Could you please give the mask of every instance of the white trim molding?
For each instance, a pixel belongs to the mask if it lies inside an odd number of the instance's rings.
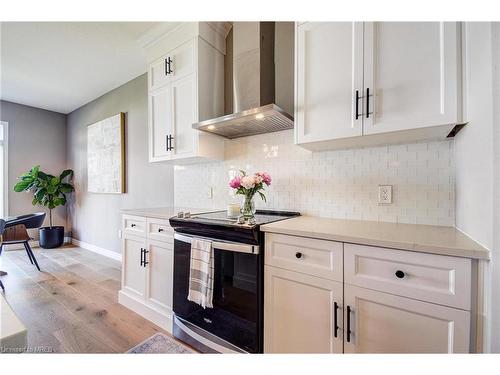
[[[96,253],[112,259],[122,262],[122,255],[113,251],[91,244],[72,238],[71,243],[77,246],[82,248]]]

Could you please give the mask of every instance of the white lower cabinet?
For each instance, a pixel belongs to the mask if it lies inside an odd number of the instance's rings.
[[[146,270],[142,265],[142,258],[143,250],[146,246],[146,240],[129,236],[123,240],[123,259],[122,282],[122,290],[139,298],[144,298],[145,294],[145,280]]]
[[[343,338],[342,333],[342,283],[311,276],[270,266],[265,266],[265,325],[265,336],[264,349],[266,353],[342,353]]]
[[[470,303],[473,285],[470,259],[364,246],[278,234],[266,233],[264,295],[264,349],[266,353],[465,353],[471,352],[471,318],[474,314]],[[321,263],[315,262],[320,254],[325,260]],[[332,257],[324,257],[329,251]]]
[[[469,353],[470,312],[462,310],[410,299],[346,284],[344,289],[345,307],[344,312],[345,330],[344,353]],[[349,322],[346,314],[350,313]]]
[[[147,263],[146,266],[146,302],[167,313],[171,312],[172,306],[172,292],[171,283],[166,285],[166,280],[173,280],[173,245],[150,240],[148,242],[146,258]]]
[[[140,235],[131,235],[126,232],[123,241],[122,287],[119,293],[119,303],[127,307],[166,330],[171,332],[172,318],[173,254],[173,232],[167,220],[151,219],[124,215],[123,223],[125,229],[128,222],[143,222],[148,229]]]

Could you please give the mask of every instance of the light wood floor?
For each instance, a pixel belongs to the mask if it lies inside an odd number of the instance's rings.
[[[58,249],[33,249],[43,272],[40,272],[30,263],[25,251],[4,251],[0,259],[0,269],[9,273],[1,278],[6,288],[5,297],[28,330],[28,344],[30,348],[44,352],[89,353],[122,353],[158,332],[164,332],[162,329],[116,302],[120,285],[120,263],[81,248],[71,246]]]

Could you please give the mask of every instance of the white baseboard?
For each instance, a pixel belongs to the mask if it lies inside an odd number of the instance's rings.
[[[96,253],[112,259],[122,262],[122,255],[118,253],[99,247],[95,245],[91,244],[72,238],[71,243],[75,245],[85,249]]]
[[[144,300],[139,300],[120,289],[118,296],[118,302],[122,305],[126,307],[147,319],[168,332],[172,334],[172,313],[168,313],[161,312],[154,308],[145,304]]]
[[[21,243],[17,243],[19,244],[4,245],[4,249],[5,251],[16,250],[23,250],[25,249],[23,244]],[[40,247],[39,242],[38,240],[33,240],[29,241],[29,243],[30,247],[35,248],[36,248]],[[72,238],[70,237],[64,237],[64,244],[68,244],[72,243]]]

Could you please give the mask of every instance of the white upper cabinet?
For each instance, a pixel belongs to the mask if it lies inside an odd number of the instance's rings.
[[[173,157],[176,158],[195,156],[196,152],[197,132],[192,128],[192,124],[196,121],[197,117],[196,110],[196,77],[193,73],[192,75],[185,77],[174,82],[172,84],[173,124],[173,129],[172,134],[175,134],[175,138],[173,138],[172,146]]]
[[[167,146],[169,141],[167,138],[172,132],[172,94],[170,85],[149,93],[149,123],[150,129],[149,133],[150,143],[150,156],[156,158],[168,158],[169,151]]]
[[[458,119],[458,49],[457,23],[429,22],[376,22],[365,23],[364,38],[364,98],[370,95],[369,100],[363,111],[365,115],[363,134],[372,134],[457,123]]]
[[[362,135],[362,120],[360,115],[356,119],[353,97],[358,93],[361,97],[363,90],[362,74],[363,70],[363,46],[362,42],[363,34],[363,24],[347,22],[325,22],[323,23],[306,23],[298,26],[297,32],[296,99],[296,112],[295,116],[299,143],[322,141],[326,139],[331,139],[358,136]]]
[[[195,40],[193,39],[173,50],[160,58],[151,64],[149,70],[149,86],[150,90],[154,90],[174,80],[181,78],[186,75],[194,72],[195,68]]]
[[[460,81],[460,56],[458,23],[422,22],[381,22],[349,23],[336,22],[332,23],[304,23],[296,26],[296,54],[295,131],[296,143],[311,149],[328,149],[440,138],[446,137],[455,124],[459,123]]]
[[[207,24],[193,22],[184,24],[166,34],[146,47],[148,58],[152,60],[149,67],[148,79],[149,105],[149,162],[160,162],[174,160],[178,162],[190,162],[202,159],[219,160],[224,158],[224,140],[216,135],[204,134],[192,128],[193,123],[224,115],[224,59],[225,35]]]

